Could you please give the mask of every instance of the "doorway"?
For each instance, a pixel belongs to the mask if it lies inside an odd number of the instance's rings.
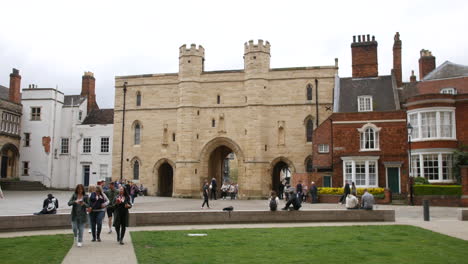
[[[1,178],[7,178],[8,161],[8,157],[6,156],[2,156],[1,161]]]
[[[159,177],[158,180],[159,192],[159,196],[170,197],[172,197],[173,191],[173,169],[172,167],[169,163],[165,162],[159,167],[158,172]]]
[[[387,186],[391,191],[393,193],[400,193],[400,168],[396,167],[387,167]]]
[[[89,186],[90,174],[90,165],[83,165],[83,184],[85,187]]]
[[[276,193],[280,193],[280,183],[283,183],[285,186],[291,183],[290,178],[291,180],[291,170],[286,162],[282,161],[278,161],[273,168],[272,173],[272,190],[276,191]]]

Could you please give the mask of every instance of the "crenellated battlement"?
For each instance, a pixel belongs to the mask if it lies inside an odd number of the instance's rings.
[[[199,44],[198,49],[196,45],[197,44],[191,44],[189,48],[188,49],[186,43],[179,48],[179,57],[184,56],[197,56],[204,57],[205,53],[205,51],[201,44],[200,46]]]
[[[257,44],[255,44],[253,40],[251,40],[245,43],[244,46],[244,54],[250,53],[253,52],[259,52],[270,53],[270,43],[267,41],[264,42],[263,40],[259,39]]]

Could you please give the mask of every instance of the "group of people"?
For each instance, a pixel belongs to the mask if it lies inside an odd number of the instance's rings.
[[[312,181],[309,189],[307,185],[304,184],[303,185],[301,179],[296,186],[295,190],[296,194],[296,195],[301,202],[306,202],[308,199],[308,197],[312,197],[310,199],[311,203],[318,203],[318,189],[314,182]],[[279,190],[278,196],[279,200],[286,199],[284,200],[288,201],[290,197],[289,196],[293,188],[286,179],[282,181],[280,181]]]
[[[205,180],[202,187],[202,195],[204,199],[202,204],[201,209],[204,209],[206,204],[208,209],[210,208],[208,199],[209,200],[217,200],[217,193],[218,187],[217,182],[215,178],[211,178],[213,179],[211,181]],[[221,198],[225,201],[226,197],[230,197],[231,200],[235,200],[237,198],[238,190],[238,184],[234,182],[230,183],[231,182],[224,182],[220,189],[221,191]]]
[[[68,202],[68,206],[72,206],[71,215],[73,233],[78,247],[82,247],[84,227],[87,222],[91,224],[92,242],[101,242],[101,238],[102,222],[107,211],[109,222],[109,233],[112,233],[111,224],[112,222],[117,234],[117,242],[123,245],[123,239],[125,235],[126,227],[128,227],[129,217],[129,210],[132,206],[131,197],[125,185],[121,183],[117,190],[115,182],[111,182],[105,192],[101,185],[89,185],[87,194],[84,187],[81,183],[77,185],[73,194]]]
[[[357,189],[354,182],[352,182],[351,187],[348,182],[347,184],[346,182],[344,189],[344,194],[341,196],[339,204],[343,204],[343,201],[345,201],[345,205],[347,209],[361,209],[372,210],[375,203],[375,200],[373,195],[366,189],[364,189],[364,192],[361,198],[361,202],[359,202],[359,200],[357,196]]]
[[[230,183],[231,182],[224,182],[221,188],[221,197],[224,201],[227,197],[230,197],[231,200],[233,200],[237,198],[238,190],[238,184],[234,182]]]

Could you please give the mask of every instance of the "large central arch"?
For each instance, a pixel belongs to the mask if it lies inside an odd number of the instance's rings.
[[[218,183],[218,191],[221,186],[223,177],[222,168],[222,163],[226,156],[231,152],[235,154],[238,161],[238,182],[241,187],[244,180],[244,156],[242,151],[238,144],[232,140],[228,138],[224,137],[217,137],[206,143],[202,150],[200,154],[200,166],[199,187],[205,179],[210,180],[214,177]]]

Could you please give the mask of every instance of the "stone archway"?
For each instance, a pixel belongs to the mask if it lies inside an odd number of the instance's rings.
[[[0,172],[0,178],[13,178],[18,177],[17,165],[18,163],[19,157],[19,153],[18,149],[15,145],[8,143],[4,145],[3,145],[1,149],[0,150],[1,155]]]
[[[242,151],[238,145],[232,140],[228,138],[224,137],[217,137],[205,144],[200,154],[200,166],[199,187],[205,179],[210,181],[213,177],[217,180],[218,184],[218,191],[222,185],[223,175],[223,163],[226,158],[230,153],[234,153],[234,154],[237,159],[237,169],[238,167],[237,184],[242,185],[244,178],[244,157]]]
[[[295,168],[292,162],[288,159],[284,157],[279,157],[275,159],[270,163],[270,167],[269,169],[271,177],[271,189],[277,192],[278,194],[280,183],[282,174],[283,172],[283,174],[288,170],[290,174],[289,177],[295,172]]]
[[[158,196],[172,197],[173,193],[174,186],[173,182],[175,171],[175,167],[176,169],[175,163],[168,159],[164,158],[157,161],[152,172],[155,174],[154,183],[155,181],[155,194]]]

